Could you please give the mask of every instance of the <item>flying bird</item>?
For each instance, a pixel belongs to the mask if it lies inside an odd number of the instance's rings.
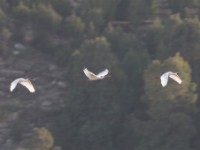
[[[36,92],[35,91],[35,90],[32,84],[29,79],[19,78],[17,79],[15,79],[15,80],[11,82],[10,89],[11,92],[15,89],[18,83],[19,83],[24,86],[32,93]]]
[[[90,71],[86,68],[84,68],[83,71],[85,74],[89,79],[89,80],[93,80],[91,81],[98,80],[106,78],[104,77],[110,72],[108,71],[110,70],[106,69],[98,74],[97,75]]]
[[[182,81],[178,75],[179,74],[170,71],[168,72],[167,72],[161,75],[161,78],[160,76],[162,86],[165,87],[167,84],[168,83],[168,79],[169,77],[176,81],[177,83],[181,84],[182,82]]]

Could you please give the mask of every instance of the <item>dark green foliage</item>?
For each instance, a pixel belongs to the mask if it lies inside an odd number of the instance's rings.
[[[169,50],[166,51],[161,53],[161,54],[166,56],[175,54],[177,51],[181,52],[182,55],[190,61],[194,60],[199,59],[199,55],[198,50],[200,46],[199,47],[200,35],[200,23],[198,18],[190,19],[191,18],[182,20],[179,18],[171,18],[176,21],[177,21],[170,26],[165,28],[163,32],[163,36],[165,33],[164,39],[164,43],[167,47]],[[173,32],[168,32],[170,30]]]
[[[149,100],[157,100],[164,99],[169,95],[167,99],[172,101],[176,100],[183,95],[187,96],[188,101],[191,101],[191,103],[196,101],[196,96],[189,98],[188,99],[189,93],[187,92],[194,92],[195,90],[195,86],[191,81],[191,71],[190,67],[187,62],[185,62],[178,52],[174,57],[171,57],[166,60],[165,60],[164,64],[160,63],[160,61],[156,60],[154,60],[152,64],[149,65],[147,70],[145,70],[144,78],[146,83],[144,87],[146,92],[146,96],[147,96]],[[167,87],[169,88],[166,88],[162,89],[159,81],[160,81],[160,75],[167,71],[175,71],[179,73],[184,82],[183,82],[181,87],[176,83],[170,83]],[[173,81],[168,81],[171,82]]]
[[[0,28],[4,27],[6,25],[7,21],[7,17],[4,11],[0,8]]]
[[[198,0],[169,0],[165,2],[167,3],[169,8],[171,9],[173,13],[177,13],[181,14],[182,17],[186,17],[186,9],[189,8],[194,8],[199,7],[200,1]]]
[[[47,30],[45,29],[50,30],[55,29],[60,23],[62,21],[62,17],[54,10],[51,4],[46,5],[42,4],[37,4],[39,5],[33,5],[32,12],[33,19],[33,23],[38,27],[36,28],[41,28],[41,30]]]
[[[2,28],[0,31],[0,39],[2,40],[2,44],[6,44],[10,37],[10,33],[8,29],[6,28]]]
[[[64,17],[68,16],[68,14],[69,16],[72,10],[72,7],[70,3],[70,1],[64,0],[58,0],[60,1],[56,0],[49,0],[51,1],[47,1],[51,3],[54,8],[58,13]]]
[[[130,34],[125,32],[123,32],[121,28],[115,28],[110,24],[109,23],[104,32],[111,44],[113,52],[117,54],[119,57],[123,57],[128,51],[132,49],[136,50],[140,50],[141,51],[145,49],[142,42],[137,40],[135,35],[134,34]]]
[[[33,129],[32,136],[24,140],[22,135],[29,130],[22,117],[22,121],[12,125],[10,135],[15,141],[20,142],[22,146],[28,150],[82,150],[195,150],[199,150],[200,129],[199,108],[199,100],[198,95],[200,91],[199,85],[200,69],[200,23],[199,18],[200,0],[169,0],[165,1],[151,0],[8,0],[10,1],[0,0],[0,52],[6,52],[8,46],[12,49],[14,44],[19,42],[42,52],[55,60],[59,67],[66,70],[67,74],[65,76],[68,88],[63,91],[67,96],[62,98],[65,104],[60,111],[60,115],[45,119],[50,119],[49,130],[42,128]],[[167,71],[176,71],[184,82],[180,85],[170,79],[167,87],[163,88],[160,83],[160,75]],[[95,74],[108,67],[110,77],[97,81],[89,81],[82,71],[85,66]],[[4,122],[13,110],[5,108],[0,111],[0,122]],[[32,33],[29,40],[27,40],[27,33]],[[190,7],[192,15],[187,12]],[[60,146],[55,148],[54,142]]]
[[[23,20],[28,21],[29,18],[31,14],[31,9],[27,6],[21,1],[14,9],[13,11],[13,15],[20,20]]]
[[[141,150],[155,149],[158,150],[169,150],[167,149],[176,150],[192,150],[194,149],[190,147],[190,141],[195,134],[196,130],[194,126],[190,117],[182,113],[177,113],[173,114],[168,114],[165,116],[161,116],[162,118],[154,120],[153,119],[148,121],[142,121],[136,120],[136,119],[132,121],[133,128],[135,129],[135,136],[137,137],[138,143],[135,145],[136,149]]]
[[[59,147],[53,147],[54,143],[54,140],[52,134],[47,130],[49,129],[43,128],[34,128],[32,134],[32,136],[30,138],[26,139],[26,141],[22,144],[25,146],[22,146],[27,148],[25,149],[32,150],[59,150]]]
[[[145,31],[144,35],[141,36],[141,33],[139,33],[138,37],[142,40],[146,48],[151,56],[151,58],[156,58],[156,55],[162,50],[163,50],[162,43],[163,42],[161,36],[162,38],[163,29],[164,31],[164,26],[162,22],[158,17],[157,19],[153,20],[152,26],[146,31]],[[159,52],[157,52],[158,50]]]
[[[127,18],[132,24],[136,25],[140,25],[142,22],[143,21],[149,19],[147,18],[152,18],[154,13],[156,9],[155,2],[155,0],[129,0],[128,10],[127,14]]]
[[[99,29],[100,28],[104,25],[109,21],[110,21],[114,20],[117,7],[120,1],[121,0],[84,0],[86,1],[81,1],[79,7],[77,7],[77,12],[78,12],[81,17],[82,15],[83,20],[87,22],[94,22],[95,26]]]
[[[133,118],[132,124],[136,135],[139,140],[136,147],[138,149],[144,150],[149,149],[158,149],[165,150],[170,149],[177,150],[186,149],[194,149],[190,147],[190,140],[194,137],[196,133],[196,129],[192,121],[191,115],[196,112],[195,103],[197,98],[195,92],[194,94],[195,89],[194,85],[191,81],[190,72],[190,68],[188,64],[177,53],[177,55],[166,60],[165,60],[163,64],[156,60],[152,62],[145,71],[144,75],[145,83],[145,96],[143,97],[143,101],[148,104],[147,116],[149,114],[149,119],[145,121]],[[173,83],[169,79],[169,85],[165,88],[159,88],[162,86],[156,81],[160,79],[159,78],[158,74],[163,73],[166,68],[170,68],[173,70],[178,70],[179,74],[185,83],[181,87],[177,83]]]
[[[144,91],[143,86],[143,72],[150,60],[150,58],[147,52],[144,50],[139,51],[138,49],[130,49],[125,55],[123,59],[122,64],[123,70],[126,74],[128,81],[126,85],[125,91],[123,92],[125,95],[124,101],[126,110],[132,113],[133,109],[137,109],[140,113],[142,108],[138,109],[138,105],[139,107],[141,105],[140,98]]]
[[[74,149],[114,149],[114,146],[112,142],[112,128],[114,128],[117,118],[121,116],[120,111],[120,104],[123,103],[120,98],[121,92],[121,85],[123,88],[124,77],[123,72],[117,67],[118,61],[115,55],[113,55],[110,49],[110,45],[105,37],[96,37],[95,39],[87,40],[81,45],[80,49],[75,51],[72,55],[70,61],[68,77],[72,80],[70,80],[71,87],[69,91],[69,97],[66,102],[66,106],[65,121],[61,121],[61,127],[66,129],[66,135],[64,139],[66,140],[65,144],[65,148],[75,145]],[[96,73],[101,71],[106,68],[110,69],[112,78],[108,78],[102,81],[91,82],[84,76],[82,71],[85,66]],[[73,140],[70,136],[74,135]],[[119,82],[114,82],[115,79]],[[77,143],[83,143],[80,145]],[[70,125],[75,124],[72,126]],[[62,133],[58,134],[61,135]]]
[[[0,7],[4,9],[6,4],[6,0],[0,0]]]
[[[128,13],[127,9],[129,5],[129,1],[131,0],[120,0],[119,4],[117,6],[116,16],[116,20],[121,20],[122,21],[127,20],[127,13]]]
[[[74,14],[73,14],[71,15],[65,19],[64,23],[61,25],[63,26],[62,30],[64,31],[65,35],[65,36],[69,37],[74,36],[79,37],[81,33],[82,35],[84,31],[86,26],[84,22],[82,21],[81,17],[78,16]]]

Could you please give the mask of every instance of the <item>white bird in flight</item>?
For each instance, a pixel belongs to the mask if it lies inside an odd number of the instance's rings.
[[[161,78],[160,76],[162,86],[165,87],[167,84],[168,83],[168,79],[169,77],[176,81],[177,83],[181,84],[182,82],[182,81],[178,75],[179,74],[170,71],[168,72],[167,72],[161,75]]]
[[[32,84],[29,79],[19,78],[17,79],[15,79],[15,80],[11,82],[10,89],[11,92],[14,90],[18,83],[19,83],[24,86],[32,93],[36,92],[35,91],[35,90]]]
[[[84,68],[83,71],[85,74],[89,79],[90,80],[98,80],[106,78],[104,77],[110,72],[108,71],[110,70],[106,69],[98,74],[96,75],[92,72],[90,71],[86,68]]]

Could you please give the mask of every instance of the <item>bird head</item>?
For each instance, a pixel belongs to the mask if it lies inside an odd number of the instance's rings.
[[[110,78],[111,76],[112,75],[107,75],[102,78]]]
[[[99,79],[102,79],[106,77],[107,76],[99,76]]]
[[[177,75],[178,75],[178,72],[173,72]]]

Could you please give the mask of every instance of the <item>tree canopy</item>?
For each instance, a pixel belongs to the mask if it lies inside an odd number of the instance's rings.
[[[0,0],[0,52],[2,56],[17,58],[15,43],[20,43],[26,46],[25,52],[32,48],[36,53],[41,52],[50,58],[52,62],[61,67],[60,72],[66,72],[63,78],[67,83],[63,92],[68,96],[60,97],[63,101],[63,106],[59,108],[58,113],[43,119],[50,120],[48,124],[41,122],[34,126],[31,121],[29,126],[25,128],[27,121],[22,117],[20,122],[12,125],[9,134],[17,150],[23,149],[28,150],[124,150],[199,150],[200,128],[199,109],[200,77],[200,12],[200,0],[195,0],[80,0]],[[160,76],[167,71],[177,72],[183,81],[180,85],[170,79],[167,86],[163,88],[160,82]],[[82,71],[87,68],[96,74],[107,68],[110,72],[107,78],[95,82],[89,81]],[[13,104],[6,105],[2,102],[0,106],[0,123],[5,123],[6,118],[14,111]],[[47,77],[52,86],[57,83],[63,85],[48,73]],[[18,112],[21,108],[21,102],[19,106]],[[26,139],[27,132],[30,137]],[[49,98],[44,98],[47,103]],[[10,49],[14,54],[10,55]],[[37,94],[34,98],[38,99]],[[52,112],[54,110],[46,110]],[[28,118],[32,118],[31,114]]]

